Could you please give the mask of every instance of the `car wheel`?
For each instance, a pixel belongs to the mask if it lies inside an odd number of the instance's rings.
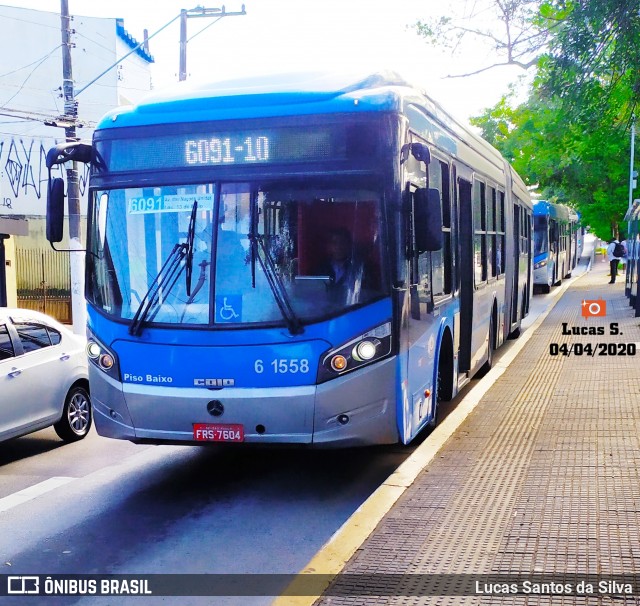
[[[59,437],[66,442],[73,442],[83,439],[89,431],[92,421],[92,413],[90,399],[88,392],[83,387],[76,385],[68,393],[65,400],[62,418],[58,422],[54,424],[54,429]]]

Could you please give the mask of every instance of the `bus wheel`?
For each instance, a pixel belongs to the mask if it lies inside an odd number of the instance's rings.
[[[554,274],[554,279],[552,280],[552,284],[553,286],[557,286],[561,285],[562,281],[562,268],[560,268],[556,263]]]
[[[480,369],[478,373],[478,377],[481,377],[487,374],[492,367],[493,361],[493,355],[495,347],[495,335],[496,331],[495,326],[495,321],[492,319],[489,330],[488,356],[486,361]]]
[[[429,427],[435,427],[438,423],[439,410],[441,402],[450,401],[453,397],[453,358],[452,345],[448,337],[443,343],[438,361],[437,382],[434,396],[435,402],[433,416],[429,423]]]

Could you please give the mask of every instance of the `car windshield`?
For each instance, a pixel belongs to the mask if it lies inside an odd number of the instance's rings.
[[[105,190],[94,192],[90,236],[91,255],[87,291],[89,300],[106,313],[124,319],[132,319],[177,243],[186,242],[192,210],[197,202],[193,238],[192,277],[188,289],[183,260],[180,276],[165,287],[157,287],[157,303],[145,323],[216,325],[285,324],[291,327],[339,313],[350,307],[364,305],[387,294],[384,260],[380,192],[356,182],[303,182],[258,183],[245,182]]]

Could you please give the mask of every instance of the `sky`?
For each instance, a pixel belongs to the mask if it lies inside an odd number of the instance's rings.
[[[468,0],[395,0],[387,2],[380,0],[244,0],[246,15],[220,18],[189,18],[187,24],[187,65],[188,81],[218,80],[259,73],[333,69],[366,70],[395,69],[423,88],[450,113],[464,121],[496,103],[522,72],[514,68],[497,68],[476,76],[461,78],[445,78],[450,74],[460,74],[496,61],[489,51],[480,47],[460,56],[432,48],[410,28],[416,21],[442,9],[447,4],[463,4]],[[151,2],[136,0],[68,0],[70,13],[86,16],[124,19],[125,28],[133,37],[142,41],[144,28],[152,35],[180,14],[180,10],[198,7],[196,0],[155,0]],[[179,21],[177,20],[150,40],[150,51],[155,60],[151,73],[155,89],[169,87],[178,81],[179,55]],[[4,0],[4,4],[59,13],[61,0]],[[227,12],[241,12],[243,1],[223,0]],[[223,3],[200,3],[207,8],[221,8]],[[76,90],[84,84],[77,82]]]

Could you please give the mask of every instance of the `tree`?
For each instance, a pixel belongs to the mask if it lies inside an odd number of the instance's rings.
[[[547,56],[541,66],[545,73],[544,87],[552,94],[558,96],[566,107],[580,120],[587,119],[595,111],[607,111],[612,105],[616,107],[619,120],[628,122],[637,105],[640,91],[640,7],[637,0],[576,0],[570,3],[570,10],[562,9],[568,2],[556,0],[544,4],[542,12],[553,19],[554,12],[562,11],[563,26],[556,31]]]
[[[465,73],[449,76],[462,77],[476,74],[501,66],[514,65],[526,69],[536,66],[541,53],[546,49],[548,41],[553,31],[560,24],[561,13],[556,10],[548,18],[540,19],[540,0],[480,0],[469,4],[465,3],[460,9],[457,5],[447,4],[447,14],[420,20],[415,24],[416,31],[430,43],[439,46],[447,46],[455,52],[463,52],[467,42],[480,43],[492,51],[495,60],[485,65],[479,66]]]
[[[467,74],[476,73],[501,65],[519,65],[524,68],[536,67],[536,75],[526,103],[512,108],[513,96],[508,94],[494,107],[472,121],[483,133],[512,163],[528,184],[537,185],[544,197],[572,204],[581,211],[584,220],[603,240],[618,232],[628,203],[629,126],[640,98],[640,14],[637,0],[480,0],[472,13],[437,18],[418,23],[416,29],[433,42],[459,48],[467,37],[491,42],[495,50],[496,60]],[[489,14],[494,14],[494,26],[486,19]]]
[[[543,198],[573,206],[582,213],[584,225],[589,225],[600,238],[609,239],[613,233],[618,233],[618,227],[626,210],[627,180],[629,145],[625,130],[603,114],[600,120],[592,120],[588,129],[571,119],[559,99],[541,96],[534,90],[527,101],[515,108],[511,107],[507,97],[480,116],[472,119],[472,123],[481,129],[483,137],[499,149],[530,186],[536,185]]]

